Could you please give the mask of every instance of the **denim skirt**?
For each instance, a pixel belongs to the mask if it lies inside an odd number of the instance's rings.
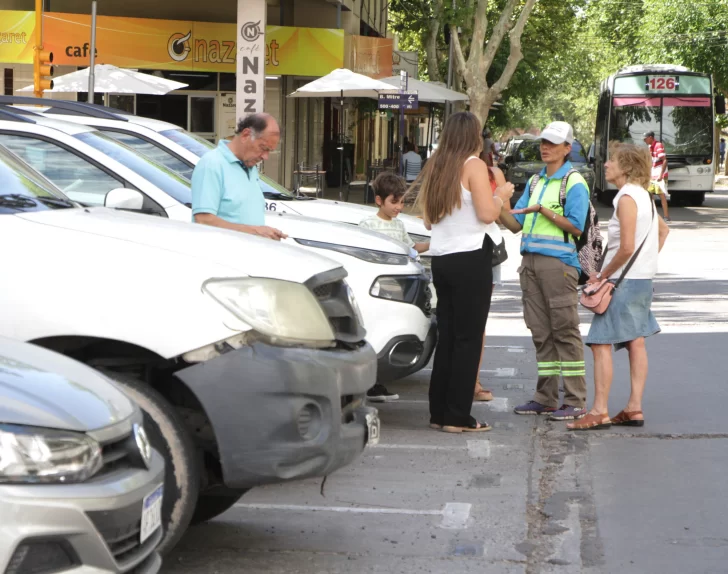
[[[648,337],[660,332],[660,328],[651,310],[651,306],[653,294],[653,281],[649,279],[624,279],[618,289],[614,290],[612,299],[605,313],[601,315],[595,314],[588,334],[585,343],[590,346],[594,344],[612,344],[616,350],[624,348],[626,344],[641,337]]]

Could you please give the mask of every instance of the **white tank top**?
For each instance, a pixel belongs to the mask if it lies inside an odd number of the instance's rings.
[[[441,221],[432,225],[430,245],[430,253],[434,256],[444,255],[461,252],[475,251],[482,247],[487,233],[495,245],[501,244],[502,236],[499,227],[495,222],[487,224],[479,220],[476,214],[471,192],[464,187],[461,181],[461,208],[455,208],[450,215],[446,215]],[[466,163],[472,159],[479,159],[475,156],[471,156],[464,162]]]

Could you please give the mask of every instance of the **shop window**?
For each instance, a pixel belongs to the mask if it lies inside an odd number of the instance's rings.
[[[13,72],[14,72],[13,68],[4,68],[4,95],[13,95]]]

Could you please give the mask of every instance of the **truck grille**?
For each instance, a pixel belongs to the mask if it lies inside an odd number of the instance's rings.
[[[319,275],[310,279],[306,284],[318,300],[329,320],[337,340],[346,343],[360,343],[364,338],[366,333],[352,304],[349,292],[350,288],[343,278],[345,271],[341,269]]]

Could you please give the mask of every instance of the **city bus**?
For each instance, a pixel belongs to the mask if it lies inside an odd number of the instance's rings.
[[[653,131],[657,140],[663,143],[668,159],[669,176],[668,193],[672,203],[699,206],[704,202],[705,193],[714,191],[714,158],[716,105],[719,113],[725,113],[725,101],[713,98],[712,77],[708,74],[693,72],[683,66],[661,65],[634,65],[622,69],[602,82],[598,105],[593,156],[596,177],[595,188],[597,199],[603,202],[611,202],[617,189],[605,180],[604,163],[607,159],[609,141],[643,144],[645,132]]]

